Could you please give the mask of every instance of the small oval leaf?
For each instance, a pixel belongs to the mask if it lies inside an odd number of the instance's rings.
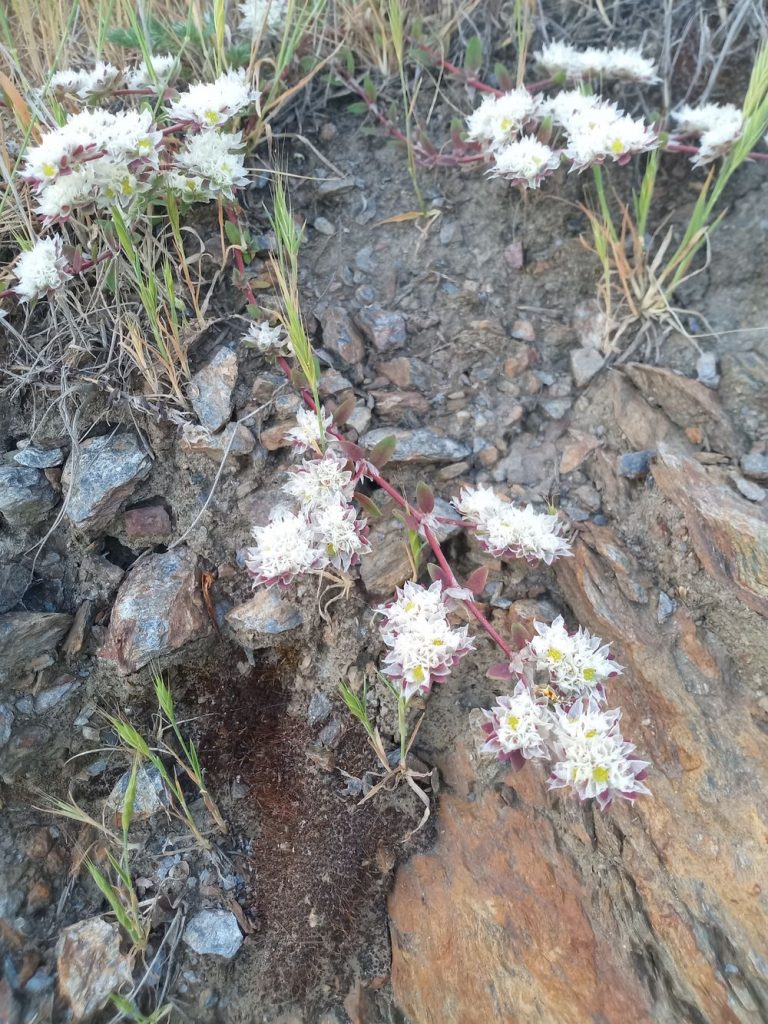
[[[416,489],[417,504],[420,511],[426,514],[432,513],[435,503],[434,493],[429,485],[423,482],[418,482]]]
[[[378,442],[374,447],[368,456],[368,461],[372,463],[376,468],[381,469],[390,461],[395,450],[396,444],[396,437],[389,435]]]

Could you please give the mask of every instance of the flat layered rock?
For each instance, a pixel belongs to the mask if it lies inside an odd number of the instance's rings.
[[[32,663],[37,659],[47,657],[51,659],[58,645],[68,631],[72,623],[72,616],[64,613],[51,613],[22,611],[0,615],[0,680],[17,671],[22,672],[26,666]]]
[[[65,494],[71,483],[71,491],[66,507],[66,514],[76,528],[88,533],[99,532],[108,526],[139,483],[149,475],[152,467],[152,458],[137,436],[129,431],[87,439],[79,446],[79,452],[71,455],[64,468],[62,479]]]
[[[37,524],[46,518],[59,501],[59,496],[40,469],[15,465],[0,465],[0,513],[9,526],[27,527]]]
[[[269,588],[261,587],[255,592],[254,597],[230,610],[226,616],[226,621],[240,642],[247,646],[256,647],[267,638],[297,629],[303,625],[304,620],[300,611],[290,599],[282,595],[276,587]]]
[[[84,1021],[91,1017],[107,1003],[111,994],[131,984],[132,978],[131,958],[122,952],[120,931],[117,925],[108,923],[99,917],[81,921],[63,930],[56,947],[58,984],[60,994],[70,1007],[74,1021]]]
[[[206,365],[193,376],[189,399],[202,426],[214,432],[223,427],[230,419],[234,405],[234,390],[236,385],[238,372],[238,361],[236,353],[223,347],[217,351]]]
[[[358,443],[369,452],[380,441],[389,436],[396,437],[396,446],[391,460],[391,464],[406,463],[430,463],[457,462],[469,457],[471,453],[470,447],[449,437],[434,432],[425,428],[414,430],[377,428],[364,434]]]

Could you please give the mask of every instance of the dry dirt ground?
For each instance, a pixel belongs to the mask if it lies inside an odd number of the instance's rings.
[[[414,754],[442,777],[427,828],[403,845],[422,808],[408,792],[387,793],[359,807],[361,780],[375,763],[337,695],[339,679],[369,677],[378,649],[370,609],[406,571],[401,534],[386,520],[374,530],[384,554],[351,593],[322,616],[312,588],[291,598],[298,622],[278,634],[238,627],[231,614],[252,596],[241,558],[253,524],[269,510],[289,457],[273,440],[297,406],[260,357],[238,345],[243,324],[224,312],[191,351],[194,372],[223,345],[238,353],[235,419],[265,406],[246,422],[257,444],[249,454],[229,459],[214,488],[220,461],[180,447],[177,427],[91,394],[80,398],[79,432],[134,431],[153,453],[152,466],[104,527],[84,536],[66,517],[38,550],[55,514],[29,528],[0,526],[6,616],[20,611],[76,613],[88,601],[85,633],[72,647],[15,669],[0,692],[8,733],[0,750],[0,940],[6,960],[0,1010],[8,1021],[68,1019],[54,986],[56,941],[63,928],[107,909],[81,865],[84,848],[99,856],[98,833],[40,810],[47,796],[72,796],[98,820],[111,788],[129,764],[99,712],[119,710],[149,735],[155,709],[149,666],[125,676],[103,655],[115,594],[131,573],[183,540],[211,598],[192,642],[160,659],[230,831],[218,836],[199,805],[192,808],[216,845],[213,854],[198,851],[180,822],[162,811],[136,826],[134,861],[142,898],[155,901],[149,961],[160,951],[141,998],[174,1001],[179,1021],[477,1024],[481,1021],[756,1021],[766,1019],[764,805],[768,587],[765,506],[758,478],[739,467],[744,456],[766,454],[768,374],[766,188],[764,167],[747,167],[728,195],[729,214],[714,239],[709,265],[684,294],[690,338],[661,335],[657,363],[606,368],[583,387],[574,383],[569,353],[596,330],[595,261],[583,244],[582,183],[572,178],[525,197],[476,173],[442,170],[420,178],[433,220],[386,223],[415,206],[404,158],[339,107],[302,126],[306,137],[348,177],[341,188],[322,186],[333,172],[300,142],[282,151],[295,211],[308,225],[301,260],[304,307],[334,399],[359,395],[359,429],[432,430],[444,446],[430,464],[395,463],[392,481],[407,489],[427,475],[446,500],[466,481],[489,481],[524,501],[552,494],[573,523],[579,553],[563,570],[524,573],[513,565],[494,565],[485,601],[499,628],[560,612],[611,639],[627,672],[613,697],[627,708],[628,730],[654,765],[651,799],[599,818],[547,793],[538,774],[506,779],[475,754],[476,711],[500,691],[483,674],[495,655],[484,643],[430,700]],[[234,907],[245,941],[233,960],[195,954],[178,937],[199,909]],[[3,409],[2,445],[9,454],[22,439],[70,447],[55,409],[45,417],[24,392]],[[681,222],[695,197],[682,156],[663,159],[662,203]],[[168,512],[171,530],[162,540],[129,537],[124,510],[158,505]],[[361,333],[354,324],[372,306],[402,317],[403,338],[385,315],[380,333]],[[717,356],[720,381],[714,391],[695,381],[698,347]],[[267,191],[255,189],[245,201],[254,234],[264,233]],[[650,449],[649,466],[636,476],[621,475],[619,456]],[[462,539],[446,545],[462,573],[481,559]],[[396,727],[385,695],[376,695],[381,731],[391,741]],[[232,289],[229,313],[242,309]]]

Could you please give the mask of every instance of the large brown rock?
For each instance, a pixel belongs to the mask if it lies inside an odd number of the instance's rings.
[[[120,930],[116,924],[111,924],[99,918],[92,918],[77,923],[63,930],[56,946],[58,985],[61,996],[70,1005],[73,1021],[84,1021],[89,1019],[106,1004],[111,995],[130,985],[132,978],[132,957],[121,952]]]
[[[201,592],[197,556],[187,548],[182,546],[163,553],[154,554],[142,560],[129,572],[119,590],[112,611],[107,639],[99,653],[101,657],[115,662],[121,674],[126,675],[137,671],[149,662],[171,654],[187,644],[208,634],[211,628]]]
[[[658,624],[658,594],[610,529],[586,525],[571,557],[555,563],[558,582],[577,620],[612,643],[626,674],[611,685],[609,698],[624,708],[623,730],[654,765],[649,782],[653,796],[601,813],[545,790],[545,768],[531,765],[519,774],[507,773],[465,746],[454,745],[438,760],[445,782],[437,818],[437,838],[431,852],[413,857],[400,871],[390,901],[394,995],[412,1024],[487,1024],[492,1021],[544,1024],[712,1022],[742,1024],[764,1020],[768,997],[766,801],[762,784],[768,765],[765,737],[755,717],[755,699],[750,685],[682,607],[662,625]]]

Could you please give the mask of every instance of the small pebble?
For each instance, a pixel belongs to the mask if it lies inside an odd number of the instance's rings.
[[[710,352],[703,352],[697,360],[696,367],[698,380],[709,388],[715,389],[719,386],[720,380],[720,376],[717,370],[717,358],[715,354]]]
[[[647,475],[649,468],[651,459],[655,453],[653,449],[648,449],[626,453],[618,457],[618,471],[621,476],[630,479],[640,479]]]
[[[675,610],[677,606],[676,602],[663,591],[659,591],[657,620],[661,625],[668,620]]]
[[[314,221],[314,228],[319,233],[326,236],[332,236],[337,232],[334,224],[326,218],[322,216],[317,216]]]
[[[737,476],[734,480],[735,485],[742,495],[749,500],[755,502],[762,502],[765,498],[767,493],[765,489],[753,481]]]

